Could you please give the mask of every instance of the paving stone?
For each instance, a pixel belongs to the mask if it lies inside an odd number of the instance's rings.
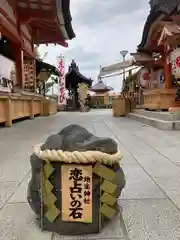
[[[29,173],[18,187],[15,192],[9,200],[8,203],[26,203],[27,201],[27,190],[28,184],[31,178],[31,174]]]
[[[122,148],[118,148],[122,151],[123,159],[121,161],[122,166],[131,165],[138,165],[138,163],[131,155],[126,153],[122,150],[120,149]]]
[[[148,129],[150,128],[146,128],[144,129],[133,130],[132,132],[146,143],[150,145],[151,147],[155,148],[162,147],[166,147],[175,146],[176,143],[178,143],[178,140],[173,137],[175,136],[169,136],[164,132],[160,130],[154,128]],[[157,137],[158,135],[158,139]]]
[[[122,151],[123,158],[122,163],[124,165],[136,165],[137,163],[133,157],[122,144],[119,140],[115,135],[115,133],[110,130],[103,122],[97,122],[97,120],[93,122],[94,130],[96,135],[103,137],[107,137],[107,136],[111,138],[117,142],[119,150]]]
[[[17,183],[15,182],[4,182],[0,181],[0,209],[2,208],[5,203],[6,203],[9,198],[13,193],[15,190],[17,186]]]
[[[167,198],[163,192],[155,183],[143,169],[139,166],[132,166],[126,165],[128,166],[123,166],[123,168],[126,178],[126,185],[122,192],[120,199],[162,199]]]
[[[123,217],[130,239],[135,240],[180,240],[180,213],[170,200],[160,200],[121,200],[121,204],[123,208]]]
[[[35,220],[35,216],[32,211],[29,207],[28,204],[22,203],[17,203],[15,204],[7,204],[0,212],[0,240],[51,240],[51,233],[40,232],[42,231],[36,226]]]
[[[86,240],[91,239],[95,240],[98,239],[102,240],[104,239],[108,240],[113,239],[119,239],[126,240],[127,238],[124,228],[123,224],[122,224],[120,215],[118,215],[100,232],[102,233],[89,235],[81,236],[61,236],[55,235],[55,236],[54,240]]]
[[[180,217],[179,212],[175,205],[180,208],[179,203],[180,196],[179,194],[180,178],[179,161],[180,133],[177,131],[162,131],[138,122],[125,118],[116,118],[112,117],[112,110],[96,110],[88,113],[68,113],[62,112],[50,117],[38,118],[14,124],[12,128],[0,128],[0,150],[1,154],[0,169],[0,207],[9,199],[8,203],[4,206],[0,212],[0,240],[31,240],[51,239],[51,233],[43,233],[36,227],[35,220],[35,216],[27,204],[22,202],[26,201],[26,189],[29,175],[25,178],[30,169],[29,156],[33,150],[33,146],[43,142],[50,135],[58,131],[69,124],[75,123],[85,127],[95,135],[113,138],[117,143],[124,156],[122,166],[126,174],[127,181],[127,185],[120,201],[124,210],[123,215],[131,240],[180,240]],[[127,240],[126,230],[122,222],[118,221],[98,235],[88,236],[90,239],[118,239]],[[55,236],[54,240],[62,239],[66,240],[82,239],[74,236]],[[10,199],[9,198],[18,184],[22,183]],[[166,192],[165,196],[159,188]],[[170,200],[163,198],[168,196]],[[88,239],[85,235],[83,239]],[[157,183],[155,184],[151,178]]]
[[[26,176],[29,171],[30,167],[29,159],[29,155],[24,152],[25,153],[21,155],[19,154],[12,155],[11,159],[7,159],[7,162],[6,162],[1,165],[0,166],[0,181],[12,181],[21,182],[25,176]]]
[[[160,153],[172,161],[172,162],[180,164],[180,144],[179,144],[176,146],[165,147],[165,146],[158,148],[157,149]]]
[[[111,122],[110,120],[105,122],[109,127],[115,134],[119,141],[123,143],[123,145],[125,145],[127,150],[133,154],[138,153],[142,154],[143,153],[150,153],[154,150],[149,146],[143,141],[133,134],[132,133],[129,129],[129,127],[127,127],[127,129],[124,127],[120,128],[120,126],[112,121]]]
[[[163,199],[167,198],[161,189],[150,179],[143,179],[145,180],[139,179],[129,179],[127,175],[126,177],[126,186],[124,190],[122,192],[122,197],[121,195],[120,199]]]
[[[126,176],[130,179],[137,179],[141,178],[142,180],[147,179],[149,180],[149,176],[147,172],[139,165],[132,166],[130,165],[125,165],[123,166],[122,167],[124,172]]]
[[[140,164],[151,176],[152,177],[167,177],[180,176],[180,171],[179,167],[171,162],[166,158],[157,152],[154,151],[153,153],[149,154],[135,154],[135,157]]]
[[[132,126],[134,127],[130,128],[128,126],[128,130],[130,131],[138,137],[143,141],[151,146],[155,148],[160,147],[165,147],[179,145],[180,143],[180,138],[179,140],[180,134],[179,135],[178,131],[164,131],[151,127],[150,126],[141,124],[137,126],[137,121],[135,125],[133,122]],[[119,121],[118,123],[119,127],[121,123]],[[158,139],[157,137],[158,135]]]
[[[161,189],[163,189],[163,190],[170,199],[174,202],[176,206],[180,209],[180,179],[179,177],[166,178],[162,177],[164,178],[155,178],[156,183],[158,184]]]

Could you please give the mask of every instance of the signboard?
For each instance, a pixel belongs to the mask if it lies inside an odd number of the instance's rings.
[[[61,170],[61,174],[62,204],[62,220],[65,221],[77,222],[92,223],[92,167],[90,166],[76,165],[62,165]]]
[[[59,83],[59,87],[58,102],[59,105],[66,105],[65,89],[65,59],[63,55],[60,55],[58,58],[58,69],[60,73]]]

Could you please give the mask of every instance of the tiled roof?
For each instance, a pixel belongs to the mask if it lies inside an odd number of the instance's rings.
[[[104,84],[102,80],[99,81],[99,82],[92,86],[91,91],[99,91],[106,90],[109,91],[114,89],[110,87],[105,84]]]
[[[138,46],[138,51],[141,51],[146,43],[148,37],[148,33],[153,23],[164,13],[169,15],[173,12],[178,12],[180,9],[180,0],[150,0],[150,7],[151,9],[144,26],[141,43]]]

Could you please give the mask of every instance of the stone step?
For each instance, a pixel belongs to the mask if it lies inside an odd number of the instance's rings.
[[[167,120],[163,120],[156,118],[145,116],[139,114],[133,113],[129,113],[127,116],[132,119],[138,121],[142,122],[146,124],[162,130],[180,130],[180,120],[174,121]]]
[[[162,120],[167,121],[176,121],[180,120],[180,113],[174,113],[159,111],[149,111],[141,109],[137,109],[133,110],[133,113],[139,115],[148,117]]]

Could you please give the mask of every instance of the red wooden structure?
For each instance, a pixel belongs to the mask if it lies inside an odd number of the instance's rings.
[[[154,79],[157,68],[163,70],[164,82],[161,88],[151,88],[144,91],[144,108],[156,110],[162,109],[165,110],[169,109],[169,107],[176,105],[180,105],[180,101],[175,101],[175,97],[177,89],[174,85],[173,80],[171,58],[170,60],[171,52],[177,47],[179,47],[180,37],[180,32],[179,21],[180,17],[179,6],[179,2],[170,0],[163,1],[159,0],[151,0],[150,2],[151,10],[147,18],[144,28],[142,36],[142,40],[138,47],[138,54],[143,53],[147,54],[154,59],[150,61],[145,64],[144,63],[141,65],[148,67],[151,73],[151,82],[158,79]]]
[[[8,59],[14,63],[16,75],[16,84],[20,89],[29,90],[25,87],[30,85],[25,83],[30,80],[31,84],[31,91],[36,89],[36,77],[35,54],[34,44],[38,45],[41,44],[59,44],[65,47],[69,47],[67,41],[73,39],[75,35],[72,28],[70,10],[70,0],[0,0],[0,53],[1,59],[4,57]],[[5,118],[0,116],[0,121]],[[1,68],[0,70],[0,78],[1,76]]]

